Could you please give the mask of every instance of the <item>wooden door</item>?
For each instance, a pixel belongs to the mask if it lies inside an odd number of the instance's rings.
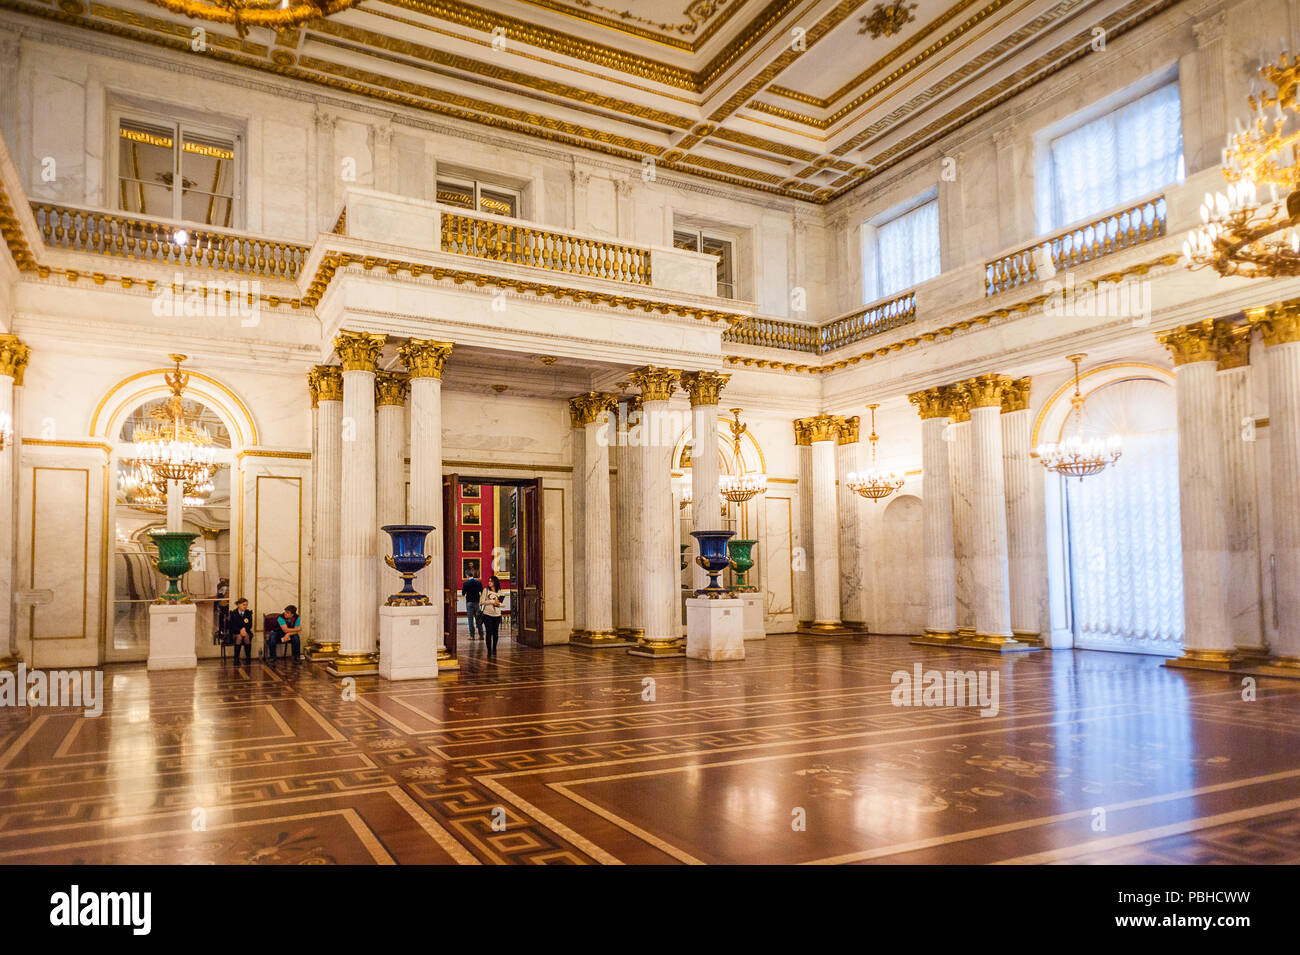
[[[452,657],[456,656],[457,619],[457,599],[458,589],[454,583],[458,574],[454,556],[457,552],[456,529],[458,525],[457,501],[458,475],[452,474],[443,476],[443,525],[442,529],[443,591],[441,597],[443,604],[444,636],[445,645]],[[437,595],[429,594],[431,600],[439,599]]]
[[[541,479],[535,479],[519,486],[517,519],[521,538],[519,567],[517,566],[519,606],[516,611],[519,615],[518,640],[522,645],[539,648],[543,646],[542,556],[543,548],[541,509]]]

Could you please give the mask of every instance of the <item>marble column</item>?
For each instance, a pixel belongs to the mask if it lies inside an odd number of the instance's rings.
[[[450,342],[411,338],[398,347],[398,356],[407,369],[410,382],[409,403],[410,434],[409,449],[410,455],[408,513],[409,523],[431,525],[437,529],[427,538],[426,552],[432,558],[428,566],[416,578],[416,590],[428,596],[435,610],[434,631],[442,642],[437,651],[439,671],[455,670],[459,665],[445,642],[444,604],[448,602],[454,614],[454,596],[445,592],[442,462],[441,375],[453,348]]]
[[[1000,651],[1028,648],[1012,636],[1009,579],[1007,520],[1001,417],[1002,394],[1012,380],[1006,375],[986,374],[968,381],[971,410],[973,544],[972,548],[976,631],[973,646]]]
[[[16,420],[14,395],[16,383],[20,383],[30,355],[30,349],[16,335],[0,335],[0,437],[4,438],[0,451],[0,669],[14,669],[19,661],[15,642],[13,603],[15,528],[15,513],[13,505],[17,459],[15,438],[21,427]]]
[[[406,420],[406,404],[409,393],[409,379],[405,372],[384,371],[378,373],[375,380],[377,449],[377,532],[378,548],[376,568],[377,594],[376,619],[378,624],[378,606],[401,587],[401,579],[384,561],[392,542],[382,529],[385,525],[406,523],[406,473],[405,460],[407,425]]]
[[[794,587],[794,605],[797,629],[811,628],[815,615],[813,568],[815,550],[813,532],[812,456],[810,432],[803,419],[794,421],[794,436],[798,469],[797,480],[799,503],[797,518],[797,546],[792,554]]]
[[[1029,409],[1031,378],[1022,378],[1009,382],[1003,390],[1001,405],[1001,431],[1003,460],[1012,636],[1019,642],[1037,646],[1045,645],[1042,635],[1047,576],[1044,519],[1036,507],[1033,482],[1043,480],[1041,467],[1031,456],[1032,415]]]
[[[972,475],[972,444],[969,397],[965,384],[959,383],[949,387],[951,428],[948,432],[949,467],[952,485],[955,579],[955,597],[958,635],[962,640],[975,637],[974,610]]]
[[[681,374],[680,383],[689,396],[692,412],[692,452],[691,457],[692,531],[710,531],[723,529],[721,514],[718,411],[721,391],[730,379],[730,374],[706,371],[692,371]],[[694,589],[698,591],[707,585],[708,575],[695,561],[699,553],[698,543],[692,536],[687,554]]]
[[[588,511],[587,494],[588,489],[583,474],[584,463],[586,458],[586,433],[580,422],[573,419],[571,414],[571,430],[570,435],[572,470],[572,572],[575,583],[571,611],[572,624],[569,639],[571,643],[578,643],[587,633],[587,616],[586,523]]]
[[[1272,574],[1274,607],[1277,623],[1276,641],[1272,647],[1268,667],[1279,675],[1300,676],[1300,303],[1286,303],[1266,310],[1252,311],[1249,317],[1260,325],[1267,350],[1268,378],[1269,446],[1273,544],[1276,571]]]
[[[314,640],[311,656],[315,659],[333,656],[339,651],[340,617],[339,591],[340,583],[339,567],[341,522],[340,506],[342,469],[343,376],[339,366],[317,365],[308,373],[309,387],[316,406],[316,455],[313,462],[313,516],[315,532],[315,550],[312,575],[316,618],[311,624]]]
[[[1227,580],[1229,567],[1224,499],[1226,489],[1222,429],[1222,411],[1217,378],[1217,330],[1213,320],[1205,320],[1157,334],[1158,340],[1169,350],[1174,364],[1178,443],[1181,542],[1183,567],[1185,635],[1183,656],[1166,663],[1171,666],[1221,670],[1230,668],[1234,649],[1223,582]]]
[[[343,392],[342,448],[340,564],[340,650],[330,670],[337,675],[376,669],[377,663],[378,625],[374,562],[377,551],[375,393],[376,361],[386,339],[382,334],[342,331],[333,342],[342,364]]]
[[[843,623],[840,608],[840,580],[839,515],[836,482],[836,452],[839,436],[845,424],[843,417],[827,414],[819,415],[801,420],[808,433],[811,449],[812,519],[814,554],[812,565],[814,619],[807,632],[837,635],[850,635],[862,632]]]
[[[839,532],[838,543],[840,563],[839,584],[840,615],[846,627],[865,632],[868,628],[865,564],[865,547],[862,509],[867,502],[848,486],[848,474],[864,470],[863,450],[860,440],[860,416],[844,418],[844,424],[839,433],[836,450],[837,504],[839,515]]]
[[[909,401],[916,406],[922,420],[923,530],[923,548],[926,579],[927,619],[925,633],[911,642],[926,645],[949,645],[957,639],[957,624],[953,516],[953,487],[950,475],[949,444],[943,436],[950,423],[951,397],[947,388],[932,388],[909,395]]]
[[[1226,583],[1227,610],[1235,648],[1239,655],[1259,659],[1266,654],[1259,552],[1259,525],[1255,430],[1252,394],[1252,369],[1250,363],[1250,347],[1253,328],[1249,323],[1220,323],[1217,357],[1217,376],[1221,409],[1226,489],[1226,525],[1230,571]]]
[[[574,485],[582,488],[582,530],[580,539],[575,525],[574,551],[582,553],[581,586],[575,588],[575,600],[581,593],[584,625],[581,632],[571,635],[571,644],[592,649],[627,646],[629,642],[615,634],[613,622],[613,559],[610,514],[609,447],[611,434],[615,433],[610,411],[617,407],[617,395],[588,392],[571,397],[568,404],[575,437],[581,434],[581,444],[575,442]]]
[[[627,472],[620,471],[620,490],[627,489],[627,503],[625,533],[621,545],[627,573],[623,585],[629,593],[629,620],[626,633],[622,634],[628,641],[639,642],[645,632],[644,603],[645,590],[643,586],[644,544],[643,537],[645,446],[629,440],[634,428],[639,429],[642,417],[642,398],[638,395],[629,397],[626,402],[627,413],[625,430],[622,439],[622,466]]]
[[[679,369],[644,366],[629,375],[642,396],[642,419],[628,439],[642,443],[642,504],[641,541],[643,549],[642,584],[642,609],[645,631],[628,653],[646,656],[683,656],[686,650],[679,635],[680,621],[679,553],[677,542],[677,513],[673,502],[671,459],[679,431],[674,425],[676,417],[669,413],[669,402],[681,373]]]

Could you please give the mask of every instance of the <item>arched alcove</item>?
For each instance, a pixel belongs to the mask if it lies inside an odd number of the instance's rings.
[[[920,634],[925,628],[926,605],[924,587],[919,584],[925,580],[922,500],[914,494],[900,494],[886,504],[876,528],[876,551],[889,557],[875,561],[876,611],[869,622],[872,632],[902,634]]]

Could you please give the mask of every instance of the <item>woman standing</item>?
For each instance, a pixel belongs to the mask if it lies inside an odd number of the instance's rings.
[[[487,650],[488,656],[495,656],[499,637],[499,631],[502,615],[503,594],[499,578],[494,575],[489,578],[488,586],[482,594],[480,600],[480,608],[481,622],[484,626]]]

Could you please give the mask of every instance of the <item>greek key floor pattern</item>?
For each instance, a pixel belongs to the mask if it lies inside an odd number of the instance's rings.
[[[1246,689],[1240,677],[1164,668],[1157,657],[1082,651],[1007,655],[913,647],[903,638],[877,636],[861,641],[777,634],[747,645],[745,661],[654,660],[560,646],[535,651],[504,642],[497,660],[486,659],[481,641],[461,641],[461,672],[441,679],[392,683],[368,676],[343,686],[314,664],[201,664],[197,671],[148,673],[141,664],[107,667],[105,711],[97,719],[69,709],[28,707],[0,709],[0,863],[630,863],[1300,863],[1300,685],[1263,678]],[[918,665],[925,671],[984,671],[997,676],[997,714],[972,705],[894,705],[895,675]]]

